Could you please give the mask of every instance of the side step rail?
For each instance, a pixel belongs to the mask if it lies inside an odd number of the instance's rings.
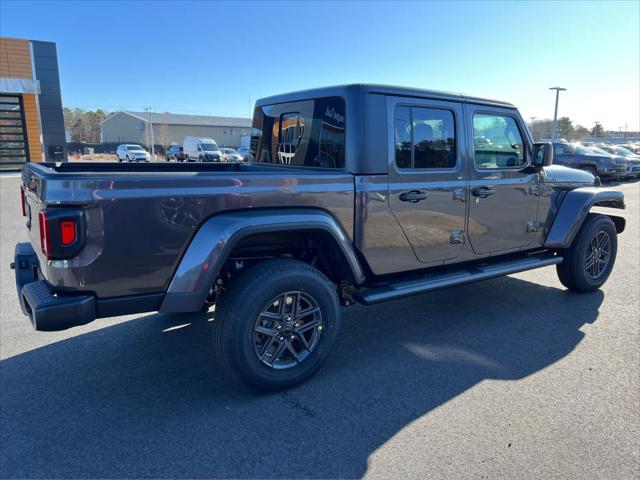
[[[543,256],[498,262],[489,264],[476,265],[469,267],[443,273],[422,276],[412,280],[403,281],[361,291],[353,294],[353,298],[360,303],[369,305],[411,296],[443,288],[466,284],[474,282],[561,263],[564,258],[556,255]]]

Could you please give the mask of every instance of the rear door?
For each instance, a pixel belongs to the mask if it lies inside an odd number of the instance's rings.
[[[388,177],[389,181],[389,206],[403,230],[419,261],[425,263],[440,263],[460,256],[464,245],[464,237],[466,208],[465,169],[461,158],[464,151],[464,136],[463,110],[459,103],[397,97],[387,97],[388,126],[390,125]]]
[[[511,109],[467,104],[465,108],[467,115],[467,129],[473,136],[473,159],[470,166],[469,199],[469,220],[467,230],[471,245],[476,254],[503,253],[507,251],[520,249],[530,244],[535,238],[538,198],[537,192],[539,176],[537,171],[528,166],[527,161],[531,154],[531,144],[517,111]]]

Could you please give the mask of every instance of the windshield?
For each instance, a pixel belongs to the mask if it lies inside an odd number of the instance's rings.
[[[602,155],[609,155],[609,152],[606,151],[598,147],[589,147],[593,152]]]
[[[587,155],[592,155],[596,152],[594,152],[588,148],[578,144],[572,144],[572,145],[575,149],[576,154]]]
[[[615,152],[616,153],[623,156],[628,156],[635,155],[634,153],[626,148],[622,147],[614,147],[613,149]]]
[[[219,151],[217,144],[213,143],[204,143],[200,144],[201,148],[205,151],[215,152]]]
[[[126,147],[128,151],[146,151],[140,146],[133,145],[129,145]]]
[[[237,152],[233,149],[229,148],[225,148],[224,151],[224,153],[229,154],[236,154]]]

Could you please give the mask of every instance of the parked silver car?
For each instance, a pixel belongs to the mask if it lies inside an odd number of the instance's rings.
[[[120,162],[125,161],[129,162],[133,161],[135,162],[146,161],[150,161],[150,155],[142,146],[134,144],[124,144],[118,146],[116,153],[117,159]]]
[[[243,157],[234,149],[230,148],[221,148],[222,155],[222,159],[223,161],[232,162],[239,162],[243,161]]]
[[[249,147],[244,146],[237,149],[237,153],[241,156],[242,156],[243,161],[249,161],[250,151]]]

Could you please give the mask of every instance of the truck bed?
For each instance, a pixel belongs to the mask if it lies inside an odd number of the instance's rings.
[[[222,212],[245,209],[312,207],[330,212],[338,221],[346,234],[352,238],[354,219],[354,176],[346,172],[261,164],[202,163],[164,163],[132,164],[79,162],[28,164],[24,167],[22,181],[31,218],[30,241],[38,254],[43,275],[53,285],[63,290],[85,291],[103,298],[164,292],[190,240],[205,220]],[[78,205],[85,211],[87,227],[87,244],[80,254],[69,260],[46,260],[40,249],[38,211]]]

